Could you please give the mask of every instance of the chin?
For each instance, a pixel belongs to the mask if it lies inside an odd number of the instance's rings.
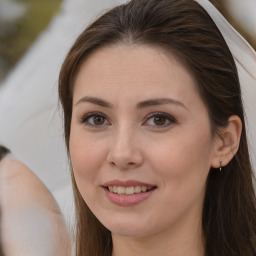
[[[125,237],[140,238],[145,237],[151,234],[149,233],[151,232],[146,232],[149,231],[144,229],[142,230],[138,229],[134,227],[128,227],[125,229],[126,228],[121,229],[117,228],[112,230],[110,230],[112,234],[115,234],[119,236]]]
[[[149,224],[151,222],[147,222],[143,223],[135,218],[131,221],[118,220],[114,219],[112,220],[107,222],[107,225],[104,225],[103,221],[102,223],[107,229],[111,231],[112,234],[115,234],[121,236],[128,237],[132,237],[136,238],[143,237],[150,235],[151,232],[152,234],[152,226],[150,229]]]

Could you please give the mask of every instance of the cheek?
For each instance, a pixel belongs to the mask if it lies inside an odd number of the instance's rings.
[[[99,177],[99,173],[101,169],[102,161],[105,157],[103,143],[100,145],[90,137],[86,136],[86,134],[75,127],[75,128],[71,129],[69,147],[70,145],[70,156],[72,164],[74,174],[77,185],[80,191],[83,196],[89,194],[95,186],[99,184],[98,177]]]
[[[191,133],[183,133],[182,136],[173,136],[167,141],[159,142],[154,148],[154,157],[151,157],[152,161],[153,169],[157,170],[159,177],[162,177],[161,180],[162,185],[167,193],[171,195],[176,195],[178,201],[181,197],[184,199],[194,195],[196,196],[204,191],[205,183],[210,168],[212,155],[211,142],[211,138],[210,134],[201,134],[197,132],[194,132],[192,137]]]
[[[174,139],[168,143],[166,143],[166,147],[158,148],[159,149],[154,151],[157,152],[155,156],[155,163],[152,162],[153,167],[157,172],[158,177],[159,177],[162,195],[159,201],[159,205],[165,205],[165,215],[167,219],[177,220],[183,218],[181,217],[192,212],[192,215],[200,216],[203,205],[203,200],[205,192],[205,186],[207,177],[210,167],[211,152],[208,139],[204,140],[198,140],[194,137],[188,136],[187,138],[183,137],[182,141],[178,139]]]

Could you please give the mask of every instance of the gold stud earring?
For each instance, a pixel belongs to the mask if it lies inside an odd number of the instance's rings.
[[[221,171],[223,166],[222,165],[222,161],[220,161],[219,164],[220,164],[219,171]]]

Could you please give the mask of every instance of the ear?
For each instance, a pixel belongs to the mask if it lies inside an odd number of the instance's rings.
[[[228,121],[228,125],[225,127],[220,129],[220,131],[215,140],[214,143],[212,163],[211,166],[214,168],[219,168],[220,166],[224,166],[228,164],[235,155],[236,154],[239,147],[240,140],[242,129],[242,123],[240,118],[236,115],[231,115]]]

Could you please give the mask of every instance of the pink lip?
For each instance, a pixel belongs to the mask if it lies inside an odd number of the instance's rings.
[[[111,192],[106,188],[104,188],[104,190],[108,198],[112,203],[122,206],[130,206],[138,204],[143,201],[150,197],[155,190],[156,189],[151,190],[147,192],[140,193],[131,195],[119,195]]]
[[[138,181],[133,180],[121,181],[117,180],[113,180],[106,183],[102,186],[105,192],[108,199],[113,203],[122,206],[132,206],[140,203],[144,201],[150,197],[155,190],[156,186],[151,184],[145,183]],[[122,186],[126,187],[133,186],[140,186],[153,187],[153,189],[152,190],[131,195],[120,195],[113,193],[107,189],[108,186]]]
[[[114,186],[122,186],[126,187],[135,186],[142,186],[151,187],[155,187],[156,185],[146,183],[134,180],[121,181],[119,180],[112,180],[107,182],[102,185],[103,187]]]

